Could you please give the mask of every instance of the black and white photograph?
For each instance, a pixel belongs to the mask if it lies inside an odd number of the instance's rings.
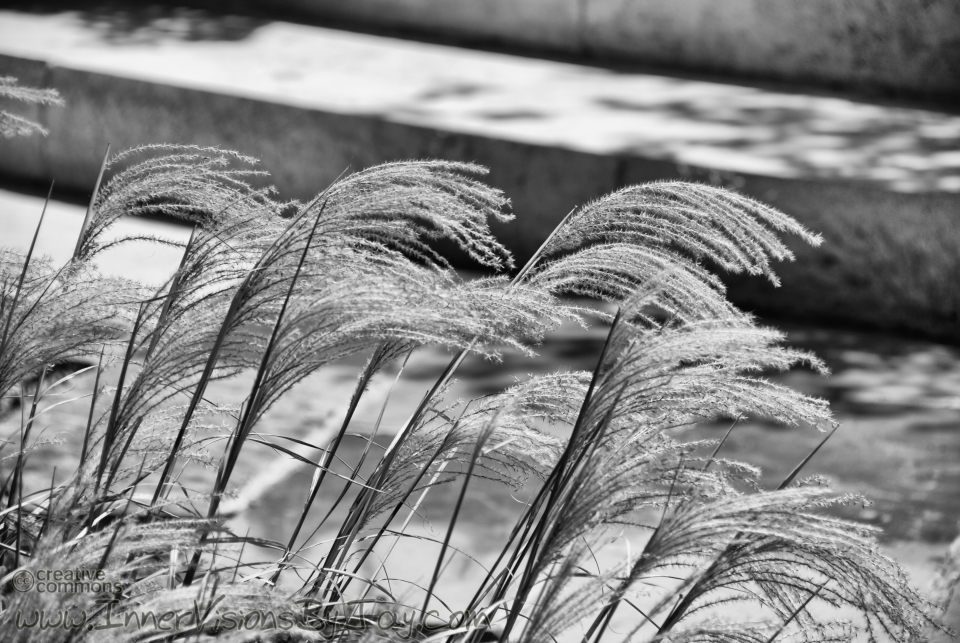
[[[9,0],[0,2],[0,643],[948,643],[960,635],[960,0]]]

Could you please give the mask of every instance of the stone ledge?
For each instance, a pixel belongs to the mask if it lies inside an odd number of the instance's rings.
[[[506,45],[592,58],[625,60],[667,68],[851,88],[860,91],[947,98],[960,98],[960,79],[955,71],[960,64],[960,4],[951,0],[732,0],[574,0],[328,0],[245,0],[238,5],[267,16],[281,10],[304,19],[345,24],[368,30],[387,29],[469,43]],[[196,4],[220,11],[236,10],[236,3],[219,0],[193,0]]]
[[[38,180],[55,177],[59,186],[90,190],[107,141],[117,149],[144,143],[176,142],[227,147],[258,156],[285,198],[311,198],[342,172],[392,160],[429,157],[478,162],[492,168],[488,180],[509,195],[519,220],[498,231],[521,260],[531,253],[569,209],[623,185],[657,179],[687,178],[727,185],[775,205],[826,236],[819,251],[797,248],[797,262],[782,267],[783,290],[768,289],[756,279],[729,279],[732,297],[747,309],[917,333],[960,342],[960,295],[952,282],[960,271],[960,162],[950,152],[960,140],[960,118],[951,115],[636,74],[622,77],[579,66],[507,57],[281,24],[241,41],[185,42],[166,37],[148,44],[103,41],[102,35],[62,17],[58,22],[21,20],[17,30],[0,12],[0,74],[18,76],[25,84],[56,87],[65,97],[68,108],[43,108],[32,113],[50,130],[50,137],[0,141],[0,173]],[[313,52],[313,66],[298,77],[284,76],[304,67],[303,52]],[[274,59],[261,60],[265,51],[278,51]]]

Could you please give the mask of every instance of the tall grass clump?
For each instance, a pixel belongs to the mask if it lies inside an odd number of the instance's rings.
[[[474,165],[436,161],[390,163],[343,176],[307,203],[277,201],[271,191],[250,187],[260,174],[246,156],[209,148],[148,145],[107,158],[74,251],[66,264],[3,247],[0,272],[0,394],[21,402],[22,428],[2,456],[2,641],[317,640],[584,641],[616,640],[742,643],[784,641],[910,640],[931,623],[928,608],[894,562],[879,554],[874,529],[833,517],[824,509],[854,500],[800,475],[806,457],[777,489],[762,489],[756,468],[721,458],[723,442],[691,441],[685,429],[703,421],[750,416],[828,430],[832,420],[826,403],[765,380],[762,373],[802,365],[825,371],[817,357],[782,345],[782,335],[729,304],[714,269],[757,274],[776,283],[773,262],[792,258],[783,234],[817,245],[821,240],[785,214],[733,192],[679,181],[627,187],[571,212],[528,263],[517,270],[488,223],[506,220],[504,195],[476,180],[486,170]],[[459,365],[472,353],[496,359],[504,350],[531,354],[550,327],[569,320],[606,325],[606,340],[594,370],[533,376],[477,400],[458,400],[448,394]],[[226,506],[243,453],[265,446],[315,471],[308,487],[288,490],[303,508],[278,542],[237,534]],[[530,491],[468,600],[451,604],[439,590],[465,500],[482,478]],[[357,353],[366,359],[329,443],[311,445],[315,457],[301,456],[292,437],[257,430],[272,404],[317,370]],[[71,476],[39,489],[23,484],[33,455],[45,442],[37,426],[52,386],[79,374],[51,375],[59,363],[86,361],[95,381]],[[95,258],[135,238],[106,239],[115,221],[130,215],[165,215],[193,226],[179,265],[160,288],[98,274]],[[429,344],[444,347],[454,355],[410,415],[385,444],[351,424],[374,379]],[[404,532],[428,491],[451,484],[456,500],[433,559],[421,561],[427,582],[399,589],[387,570],[415,537]],[[47,593],[20,590],[22,576],[56,569],[100,570],[101,591]],[[612,533],[635,532],[643,547],[606,568],[595,555]],[[464,281],[435,249],[452,243],[495,276]],[[243,373],[251,375],[249,393],[236,409],[212,399],[213,383]],[[237,627],[229,612],[283,615],[249,628]],[[207,488],[187,488],[184,473],[206,466],[211,473]],[[365,445],[357,457],[343,442],[358,439]],[[317,542],[317,520],[333,536]],[[174,622],[142,615],[185,614]],[[633,629],[610,627],[617,615]]]

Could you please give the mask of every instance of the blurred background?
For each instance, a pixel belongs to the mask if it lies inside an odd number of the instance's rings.
[[[726,186],[778,207],[825,236],[821,249],[796,247],[796,261],[780,267],[781,289],[755,278],[726,277],[733,301],[786,331],[790,343],[815,350],[834,370],[828,380],[804,371],[775,376],[786,384],[829,398],[843,426],[810,467],[831,477],[842,491],[863,491],[875,505],[850,508],[847,516],[884,527],[883,545],[921,586],[932,588],[960,520],[960,70],[960,3],[950,0],[245,0],[241,2],[5,2],[0,10],[0,76],[14,76],[25,86],[56,88],[67,107],[0,105],[43,124],[48,136],[0,140],[0,244],[26,247],[51,179],[57,180],[38,250],[58,258],[69,256],[107,144],[115,151],[141,144],[170,142],[229,147],[258,158],[283,198],[309,199],[341,174],[391,160],[429,157],[475,162],[491,167],[488,180],[510,197],[516,220],[497,230],[522,263],[570,209],[619,187],[651,180],[693,180]],[[469,362],[461,374],[460,396],[487,393],[534,369],[592,368],[604,333],[563,327],[547,340],[538,363],[508,357],[505,366]],[[765,481],[779,478],[820,439],[816,432],[751,421],[731,437],[731,455],[765,467]],[[306,487],[311,473],[272,453],[250,466],[241,500],[252,508],[250,524],[268,525],[299,509],[282,491],[292,481]],[[329,416],[339,399],[317,401],[316,390],[348,392],[358,364],[345,364],[297,389],[303,397],[271,411],[272,422],[302,439],[323,438],[315,418]],[[176,250],[144,245],[105,256],[102,269],[159,283],[178,263]],[[386,422],[404,420],[404,399],[415,405],[443,357],[427,353],[409,372]],[[493,489],[489,501],[475,505],[465,538],[479,544],[507,523]],[[178,240],[189,232],[168,221],[127,221],[120,232],[148,230]],[[69,409],[60,406],[49,422],[76,425]],[[69,447],[50,447],[49,462],[71,455]],[[696,437],[712,437],[727,427],[704,426]],[[443,498],[437,493],[436,526],[442,530]],[[18,423],[1,418],[4,437]],[[241,383],[222,394],[243,396]],[[960,624],[956,596],[950,618]]]

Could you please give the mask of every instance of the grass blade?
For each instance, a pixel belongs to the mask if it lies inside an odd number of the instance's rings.
[[[93,210],[108,160],[111,146],[108,142],[103,158],[102,162],[85,215],[73,254],[75,259],[81,250],[86,232],[93,214]]]

